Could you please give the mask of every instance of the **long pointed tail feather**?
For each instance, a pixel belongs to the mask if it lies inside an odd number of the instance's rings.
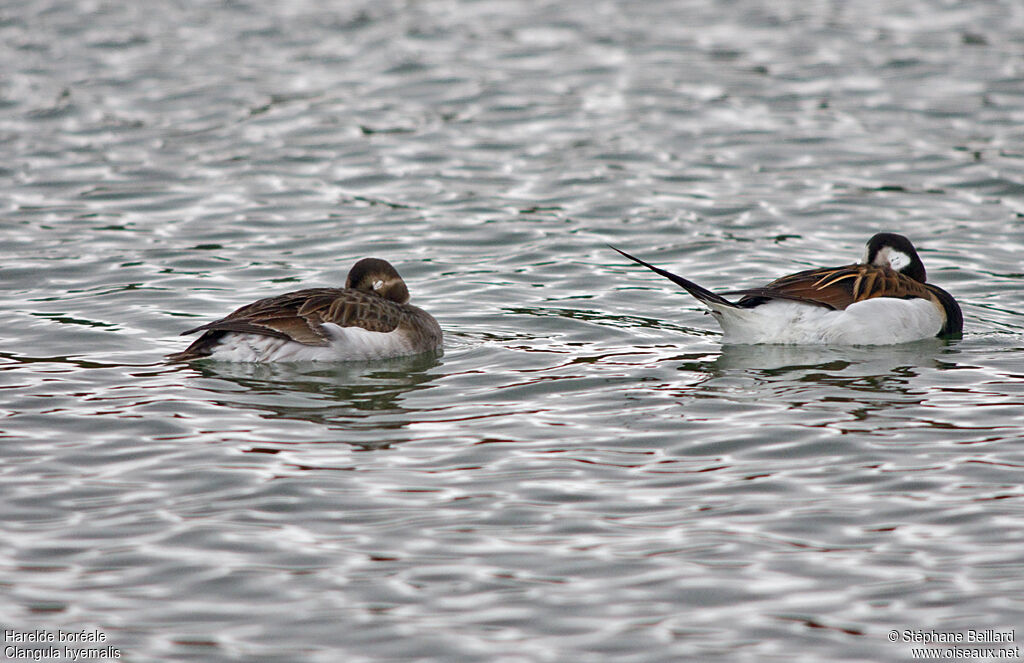
[[[710,306],[713,305],[737,308],[735,304],[727,300],[723,297],[689,280],[645,262],[613,246],[608,246],[625,257],[647,268],[677,284],[698,300]]]

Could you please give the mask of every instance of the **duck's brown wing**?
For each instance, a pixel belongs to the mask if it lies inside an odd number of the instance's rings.
[[[933,299],[932,295],[926,285],[887,267],[865,264],[857,264],[842,267],[808,270],[780,278],[762,287],[735,291],[725,294],[740,295],[739,306],[752,307],[771,299],[783,299],[819,305],[831,309],[842,310],[854,303],[876,297],[913,298]]]
[[[170,356],[171,359],[185,360],[209,355],[213,348],[226,332],[235,332],[264,335],[314,346],[326,346],[330,344],[329,336],[323,327],[323,323],[332,323],[344,327],[359,327],[370,331],[389,332],[398,327],[405,315],[402,305],[369,293],[351,289],[317,288],[298,291],[258,301],[240,308],[222,319],[182,332],[182,336],[204,331],[204,334],[185,350]]]

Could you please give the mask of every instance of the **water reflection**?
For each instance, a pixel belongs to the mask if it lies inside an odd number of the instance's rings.
[[[949,342],[939,339],[926,339],[918,342],[888,346],[804,346],[782,345],[725,345],[714,363],[717,370],[726,371],[740,369],[760,371],[766,376],[784,375],[791,372],[812,369],[826,369],[833,374],[839,373],[851,376],[876,376],[897,373],[905,373],[908,369],[928,367],[937,368],[946,364],[938,359]]]
[[[956,368],[958,364],[942,359],[958,353],[952,343],[935,338],[896,346],[872,347],[777,346],[773,345],[725,345],[717,355],[701,352],[672,356],[677,371],[700,376],[685,389],[690,395],[720,398],[726,395],[732,400],[779,400],[793,405],[826,401],[856,403],[882,401],[889,403],[920,402],[931,391],[916,380],[923,372]]]
[[[409,394],[432,387],[431,383],[440,376],[431,369],[439,365],[442,352],[386,360],[329,364],[318,362],[296,362],[272,364],[257,364],[205,361],[193,362],[189,368],[197,373],[196,388],[208,394],[212,403],[220,407],[259,411],[261,417],[268,419],[301,420],[333,429],[387,431],[402,429],[414,422],[416,410],[403,404]],[[381,446],[378,440],[372,446]]]

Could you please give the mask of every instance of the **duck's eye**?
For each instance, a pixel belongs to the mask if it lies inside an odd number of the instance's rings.
[[[375,282],[374,280],[372,287],[374,291],[380,290],[383,287],[384,283],[382,280],[376,280]]]

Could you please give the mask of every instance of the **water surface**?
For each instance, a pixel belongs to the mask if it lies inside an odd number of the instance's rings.
[[[1024,13],[1015,3],[871,2],[466,2],[112,3],[29,1],[0,10],[0,238],[1,523],[0,622],[8,629],[99,630],[129,661],[679,661],[911,660],[904,631],[966,632],[1022,628],[1024,585],[1024,372],[1022,332]],[[913,238],[934,282],[956,295],[966,314],[964,339],[881,348],[728,347],[692,298],[609,250],[609,242],[716,289],[739,289],[806,267],[851,262],[879,229]],[[253,300],[303,287],[339,285],[355,259],[371,255],[389,259],[447,332],[444,355],[351,365],[168,365],[162,357],[187,345],[178,333]]]

